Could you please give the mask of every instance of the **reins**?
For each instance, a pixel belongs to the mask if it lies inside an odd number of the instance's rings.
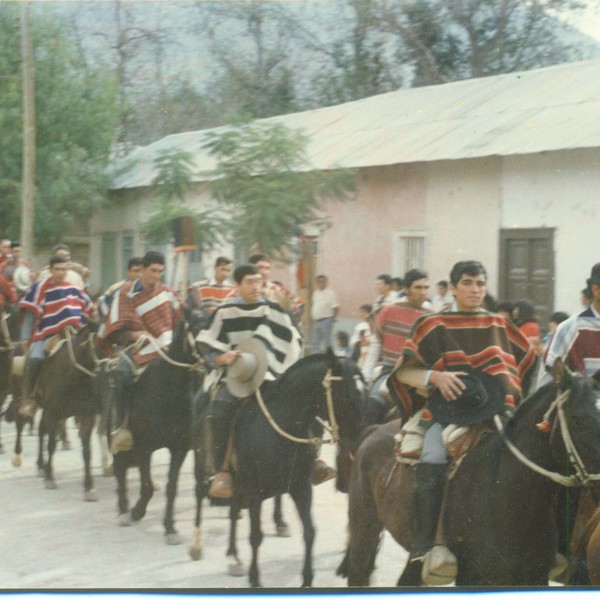
[[[547,470],[526,457],[508,438],[505,434],[503,425],[498,414],[493,418],[498,430],[501,435],[506,446],[519,461],[535,472],[544,476],[565,487],[586,486],[593,481],[600,480],[600,474],[589,474],[573,442],[569,429],[564,407],[570,395],[570,390],[562,392],[558,392],[556,397],[550,406],[544,417],[544,421],[547,421],[549,415],[553,412],[557,412],[560,431],[567,455],[576,472],[570,476]]]
[[[265,404],[259,389],[256,390],[256,397],[260,408],[268,422],[277,433],[283,437],[293,442],[318,446],[327,443],[335,443],[339,442],[339,428],[335,414],[332,395],[331,382],[344,379],[339,376],[333,376],[329,367],[321,383],[325,389],[328,415],[328,420],[331,427],[326,427],[331,433],[332,439],[324,440],[320,437],[308,438],[299,438],[284,431],[276,422],[268,410]]]

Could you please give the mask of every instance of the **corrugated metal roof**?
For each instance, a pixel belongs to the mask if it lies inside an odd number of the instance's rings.
[[[425,161],[450,160],[498,155],[509,155],[600,146],[600,60],[559,65],[536,70],[468,80],[433,86],[404,89],[340,105],[266,119],[265,122],[280,122],[291,128],[303,130],[309,138],[308,157],[312,168],[322,170],[343,167],[353,168]],[[215,165],[213,159],[201,148],[205,134],[219,129],[173,134],[138,150],[127,158],[134,165],[126,172],[113,178],[112,189],[149,186],[154,176],[153,161],[158,151],[170,148],[184,149],[194,155],[197,172],[211,171]],[[122,169],[122,161],[115,166]]]

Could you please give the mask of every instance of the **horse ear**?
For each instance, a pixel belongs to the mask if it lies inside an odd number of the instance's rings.
[[[567,367],[561,359],[557,358],[554,363],[551,370],[552,374],[553,380],[556,386],[562,389],[566,389],[570,386],[571,378],[571,373]]]

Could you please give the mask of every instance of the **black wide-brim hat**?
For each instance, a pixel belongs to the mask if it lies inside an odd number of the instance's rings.
[[[468,374],[460,377],[466,386],[462,394],[457,400],[451,401],[446,400],[438,389],[431,394],[427,402],[427,407],[437,422],[444,424],[471,425],[481,423],[490,419],[495,415],[503,411],[506,392],[500,379],[472,368],[460,369]]]

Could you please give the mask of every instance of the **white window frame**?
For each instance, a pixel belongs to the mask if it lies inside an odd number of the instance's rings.
[[[418,268],[426,271],[427,259],[427,236],[425,230],[399,230],[392,233],[392,276],[403,277],[408,269]],[[406,241],[410,238],[420,238],[422,242],[421,256],[416,261],[406,255]]]

